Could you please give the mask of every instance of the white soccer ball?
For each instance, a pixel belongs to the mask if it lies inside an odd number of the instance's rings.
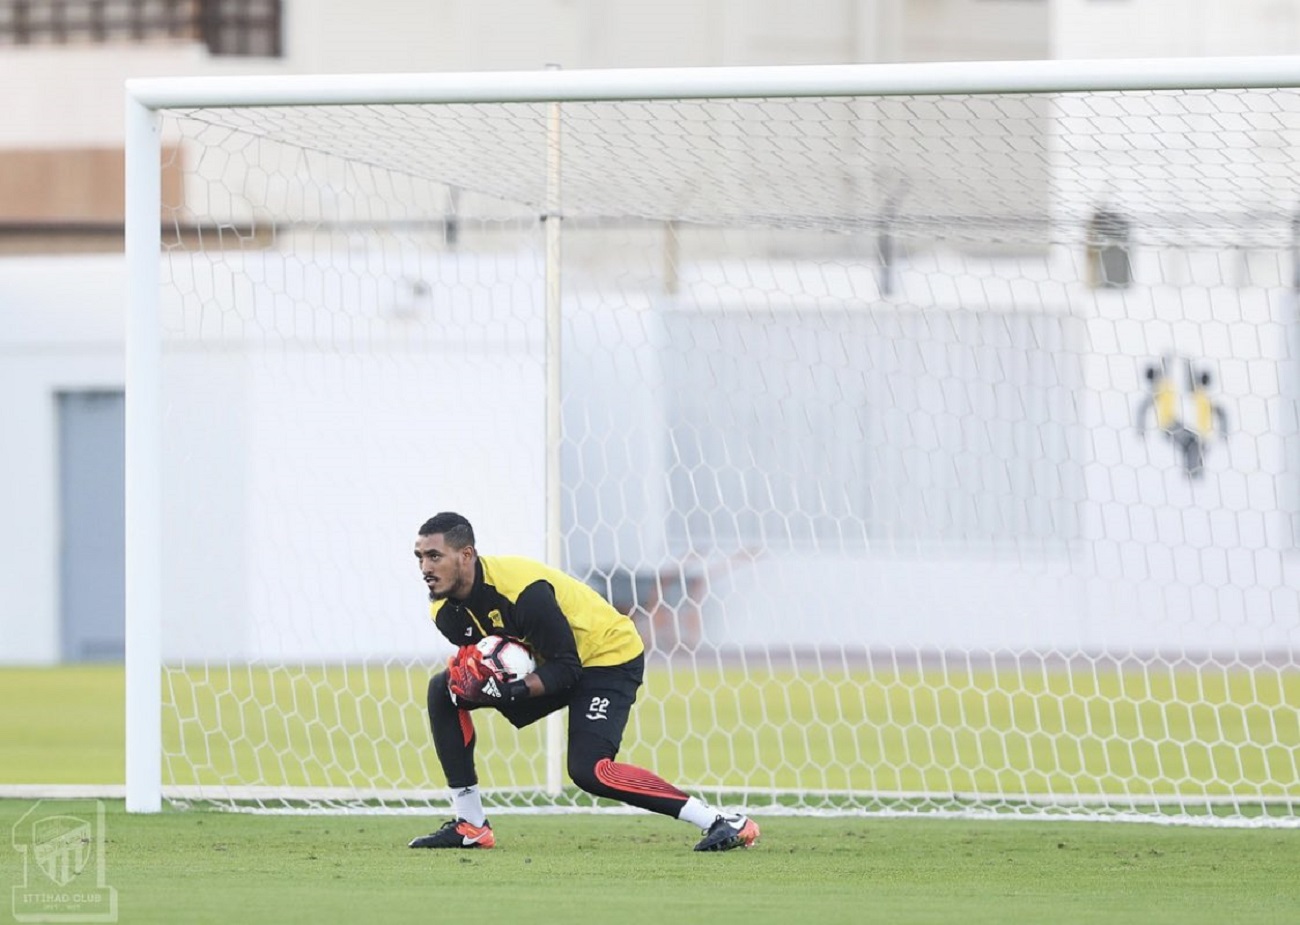
[[[509,681],[521,679],[535,670],[535,661],[531,651],[523,642],[509,637],[495,635],[486,637],[476,644],[484,663],[499,677]]]

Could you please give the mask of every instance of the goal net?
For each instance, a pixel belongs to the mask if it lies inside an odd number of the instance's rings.
[[[458,510],[474,522],[481,552],[546,558],[588,582],[634,621],[648,645],[648,674],[620,754],[696,794],[755,812],[952,813],[1295,825],[1300,797],[1300,576],[1297,557],[1296,250],[1300,217],[1300,67],[1268,58],[1243,72],[1241,62],[1045,64],[133,82],[130,371],[129,799],[269,808],[431,809],[447,799],[423,711],[425,683],[451,651],[432,626],[412,547],[418,525],[438,510]],[[565,781],[555,722],[517,732],[489,715],[479,720],[479,772],[492,810],[605,807]]]

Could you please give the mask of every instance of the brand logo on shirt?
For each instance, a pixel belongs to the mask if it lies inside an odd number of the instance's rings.
[[[473,636],[473,627],[467,626],[464,634],[467,638]]]
[[[499,628],[504,628],[504,620],[500,611],[494,609],[487,614],[487,618],[494,627]]]

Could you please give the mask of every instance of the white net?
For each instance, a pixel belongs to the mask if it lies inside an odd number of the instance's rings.
[[[485,554],[545,555],[546,281],[561,279],[563,564],[634,618],[650,649],[649,674],[622,753],[692,792],[763,811],[1041,814],[1294,824],[1300,792],[1300,582],[1294,550],[1297,459],[1293,215],[1300,186],[1300,92],[1254,90],[867,98],[566,102],[554,137],[548,104],[334,105],[165,111],[162,131],[184,180],[164,203],[164,789],[169,798],[261,806],[424,807],[445,797],[423,712],[424,683],[449,649],[430,624],[411,550],[417,525],[440,509],[468,515]],[[544,734],[480,722],[479,770],[493,807],[594,807],[572,787],[548,793]],[[551,196],[558,196],[563,253],[546,249]],[[547,168],[548,144],[558,144],[560,186]]]

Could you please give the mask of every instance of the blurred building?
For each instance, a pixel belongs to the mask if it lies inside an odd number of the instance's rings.
[[[123,81],[130,77],[176,75],[529,70],[554,64],[569,68],[655,67],[1063,58],[1285,54],[1300,51],[1300,0],[945,0],[661,0],[323,0],[0,0],[0,77],[7,113],[0,125],[0,524],[0,663],[114,657],[121,651],[122,573],[123,268],[122,263]],[[1098,266],[1108,266],[1105,241],[1098,243]]]

